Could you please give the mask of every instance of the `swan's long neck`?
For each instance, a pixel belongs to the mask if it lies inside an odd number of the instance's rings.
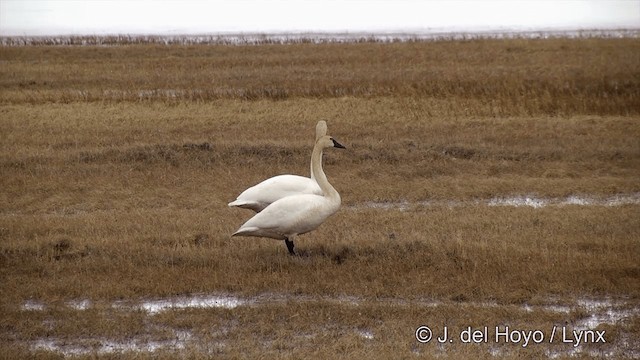
[[[317,141],[322,137],[326,135],[327,131],[327,125],[325,121],[319,121],[317,125],[316,126],[316,133],[315,142],[319,142]],[[316,179],[313,167],[313,160],[310,165],[310,178],[315,181]]]
[[[317,180],[314,171],[313,161],[311,161],[310,170],[310,178],[313,180],[317,182]],[[312,154],[312,160],[313,158],[313,152]]]
[[[322,191],[325,197],[334,202],[340,204],[341,199],[339,193],[335,189],[329,182],[323,170],[322,164],[323,148],[319,142],[317,142],[313,150],[311,162],[312,175],[315,175],[315,179]]]

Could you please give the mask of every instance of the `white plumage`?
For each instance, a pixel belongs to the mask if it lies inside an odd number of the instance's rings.
[[[236,200],[227,205],[231,207],[237,207],[249,209],[260,212],[270,204],[282,198],[293,195],[304,194],[311,194],[322,195],[322,191],[316,182],[314,174],[313,168],[311,165],[310,178],[291,174],[280,175],[267,179],[258,184],[247,189],[238,196]],[[327,130],[327,125],[325,121],[319,121],[316,127],[316,141],[326,134]]]
[[[242,225],[232,236],[245,236],[266,237],[275,239],[284,240],[290,253],[295,254],[293,250],[295,237],[313,230],[322,224],[328,217],[337,212],[341,204],[341,199],[339,194],[328,181],[322,167],[322,155],[325,148],[332,147],[345,148],[329,136],[322,136],[316,143],[313,150],[311,164],[317,183],[322,191],[322,195],[310,194],[301,194],[288,196],[273,202]]]

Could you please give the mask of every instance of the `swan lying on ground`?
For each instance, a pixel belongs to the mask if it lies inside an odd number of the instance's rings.
[[[287,196],[301,194],[311,194],[322,195],[322,191],[316,182],[313,167],[311,165],[310,178],[296,175],[279,175],[268,179],[247,189],[238,196],[236,200],[228,204],[229,207],[237,207],[249,209],[259,212],[272,203]],[[325,121],[319,121],[316,127],[316,141],[327,133],[327,125]]]
[[[312,231],[322,224],[327,218],[337,212],[341,204],[340,195],[328,181],[322,167],[322,160],[323,150],[330,147],[345,148],[331,137],[326,135],[318,139],[314,147],[311,159],[311,166],[317,182],[322,191],[322,195],[312,194],[299,194],[282,198],[274,202],[255,215],[241,226],[232,236],[248,236],[263,237],[284,240],[290,254],[295,255],[293,242],[296,236]]]

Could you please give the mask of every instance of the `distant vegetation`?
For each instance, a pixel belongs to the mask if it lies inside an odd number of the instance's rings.
[[[364,32],[312,32],[256,33],[184,35],[142,35],[128,34],[106,35],[71,35],[49,36],[0,36],[0,46],[106,46],[154,44],[165,45],[254,45],[312,43],[318,44],[337,43],[353,43],[374,42],[378,43],[471,40],[494,39],[540,39],[563,38],[640,38],[640,29],[623,29],[605,30],[585,29],[579,30],[503,31],[463,32],[432,31],[421,33],[391,32],[380,33]]]
[[[496,116],[597,114],[620,115],[639,114],[640,82],[640,39],[565,38],[543,39],[474,39],[463,41],[408,42],[347,44],[333,43],[324,44],[298,43],[283,45],[241,46],[209,45],[162,45],[154,41],[135,41],[129,46],[96,46],[70,47],[40,46],[4,47],[0,56],[0,103],[26,103],[94,101],[162,101],[166,102],[207,101],[218,99],[277,100],[294,98],[381,97],[425,98],[443,101],[444,110],[465,115]],[[128,43],[118,38],[115,43]]]

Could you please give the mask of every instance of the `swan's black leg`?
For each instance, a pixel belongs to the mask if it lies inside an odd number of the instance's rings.
[[[284,240],[290,254],[291,255],[296,255],[294,251],[294,244],[292,240],[289,240],[288,238]]]

